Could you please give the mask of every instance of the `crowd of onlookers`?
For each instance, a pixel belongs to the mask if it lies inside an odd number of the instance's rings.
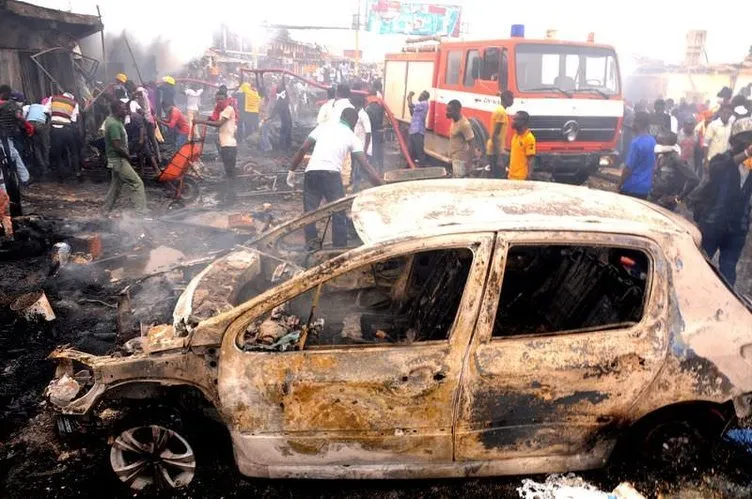
[[[628,105],[625,111],[622,155],[624,164],[619,189],[622,194],[648,200],[672,211],[678,210],[681,203],[691,212],[702,234],[703,249],[711,259],[719,252],[719,270],[733,286],[736,279],[736,267],[743,250],[749,228],[752,196],[752,108],[748,94],[733,95],[727,86],[718,93],[718,103],[714,106],[689,104],[682,99],[677,107],[673,100],[656,100],[650,113],[642,102],[632,108]]]

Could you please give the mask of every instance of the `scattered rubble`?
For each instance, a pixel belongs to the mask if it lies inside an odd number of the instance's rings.
[[[611,492],[605,492],[573,473],[565,474],[555,474],[547,476],[544,482],[540,483],[530,479],[525,479],[517,490],[520,498],[525,499],[646,499],[632,485],[626,482],[621,483]]]

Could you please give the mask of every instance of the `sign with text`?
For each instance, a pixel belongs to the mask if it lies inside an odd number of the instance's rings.
[[[403,2],[391,0],[368,0],[366,8],[367,17],[366,24],[366,31],[382,34],[398,34],[424,36],[440,35],[456,37],[460,36],[460,27],[461,7],[457,6]]]

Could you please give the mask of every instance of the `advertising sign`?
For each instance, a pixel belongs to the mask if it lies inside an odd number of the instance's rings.
[[[382,34],[397,34],[426,36],[439,35],[456,37],[460,36],[460,27],[461,7],[457,6],[415,3],[390,0],[368,0],[366,7],[367,18],[366,25],[366,31]]]

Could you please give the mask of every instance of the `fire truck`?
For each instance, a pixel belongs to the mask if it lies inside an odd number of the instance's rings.
[[[582,183],[601,166],[610,164],[615,156],[622,124],[623,104],[618,59],[613,47],[594,43],[591,38],[585,42],[573,42],[550,39],[537,40],[527,39],[514,32],[510,39],[477,41],[418,40],[406,46],[401,53],[388,54],[385,61],[384,100],[399,120],[408,124],[411,118],[406,97],[411,90],[417,96],[425,89],[431,94],[426,126],[425,147],[427,155],[448,163],[448,140],[451,123],[445,113],[448,102],[455,99],[462,103],[463,113],[470,121],[474,129],[477,164],[485,164],[485,143],[489,136],[491,114],[500,103],[500,91],[509,90],[515,95],[515,103],[508,111],[511,123],[515,111],[524,110],[531,115],[531,129],[537,140],[536,171],[549,172],[557,182]],[[512,127],[505,141],[508,150]]]

